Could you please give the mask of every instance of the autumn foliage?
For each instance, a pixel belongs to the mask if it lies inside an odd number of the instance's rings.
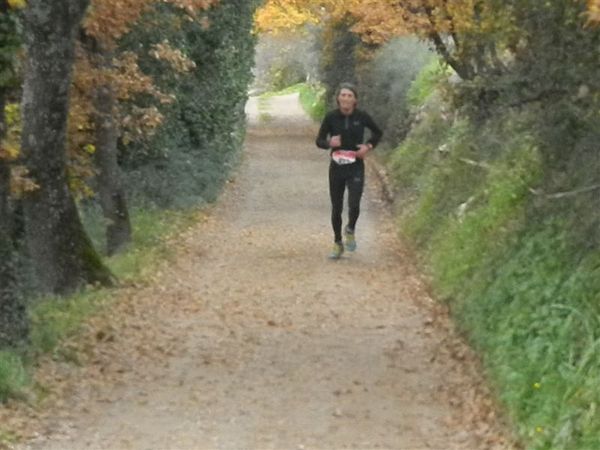
[[[348,33],[353,33],[368,49],[389,57],[384,61],[376,57],[367,64],[371,73],[381,70],[379,100],[383,118],[393,115],[395,80],[384,69],[408,72],[386,52],[390,38],[408,33],[428,43],[445,63],[437,72],[438,78],[412,112],[418,119],[412,124],[408,139],[390,156],[398,185],[407,187],[400,197],[407,206],[401,220],[412,242],[423,248],[442,297],[451,305],[461,324],[484,355],[503,401],[527,449],[600,449],[597,384],[591,383],[600,363],[597,350],[598,282],[598,251],[600,247],[598,145],[600,40],[600,0],[427,0],[335,2],[269,0],[256,19],[261,32],[280,33],[284,27],[320,23],[325,61],[345,77],[355,76],[356,69],[339,63],[361,45],[342,47],[341,42],[356,43]],[[376,84],[357,76],[363,97]],[[287,22],[280,15],[291,9],[294,13]],[[322,78],[330,89],[335,78]],[[426,85],[423,77],[416,85]]]
[[[173,97],[160,91],[151,79],[140,70],[137,55],[131,52],[118,52],[118,41],[138,24],[143,16],[159,4],[169,3],[185,12],[189,21],[202,20],[201,13],[215,4],[218,0],[136,0],[110,1],[94,0],[83,22],[83,37],[78,50],[72,94],[72,105],[70,113],[69,146],[69,168],[71,188],[80,195],[93,195],[87,181],[96,173],[91,159],[96,149],[93,136],[94,92],[98,87],[109,86],[117,101],[114,113],[120,126],[121,139],[125,143],[146,138],[154,133],[163,121],[163,115],[156,106],[138,106],[134,104],[124,109],[124,104],[134,102],[138,96],[151,96],[161,104],[173,102]],[[166,41],[155,43],[147,52],[153,57],[167,62],[174,74],[186,72],[195,69],[195,64],[180,50]]]
[[[496,44],[501,44],[512,29],[512,25],[509,14],[504,7],[496,2],[484,2],[473,0],[458,0],[451,2],[443,0],[409,0],[401,2],[392,2],[377,0],[350,0],[343,2],[332,0],[319,1],[313,0],[269,0],[257,14],[256,21],[258,30],[263,32],[278,33],[287,28],[296,27],[311,23],[321,23],[326,27],[336,23],[348,22],[349,30],[359,36],[362,42],[368,46],[380,46],[395,37],[406,35],[414,35],[430,42],[443,59],[464,79],[473,78],[490,59],[498,62]]]
[[[20,300],[22,291],[64,293],[88,284],[113,282],[95,249],[105,243],[106,254],[112,254],[111,238],[124,237],[129,217],[127,203],[174,207],[175,200],[190,206],[213,199],[227,176],[231,161],[240,148],[244,121],[243,108],[250,79],[254,38],[251,33],[252,18],[259,0],[66,0],[58,2],[39,0],[0,0],[0,237],[0,347],[16,343],[25,332],[4,326],[8,323],[27,323],[15,315],[26,316]],[[93,245],[82,225],[81,217],[106,231],[104,240],[97,234]],[[26,265],[23,276],[15,277],[12,254]]]
[[[600,22],[600,0],[588,0],[588,19],[590,23],[595,24],[599,24]]]
[[[467,6],[472,5],[472,1],[445,2],[437,0],[410,0],[403,2],[392,2],[377,0],[350,0],[342,2],[334,0],[268,0],[256,16],[257,29],[261,32],[279,33],[291,28],[328,21],[338,21],[347,16],[353,17],[352,31],[358,34],[366,43],[381,44],[396,36],[411,33],[426,35],[434,29],[437,33],[447,31],[456,25],[460,26],[460,18],[457,24],[450,24],[454,19],[463,16]]]

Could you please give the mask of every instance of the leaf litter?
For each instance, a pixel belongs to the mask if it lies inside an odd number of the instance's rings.
[[[258,123],[249,105],[250,124],[242,167],[209,215],[170,241],[175,253],[145,283],[133,283],[115,290],[111,306],[86,322],[80,333],[62,343],[59,351],[40,360],[34,376],[36,391],[30,402],[11,402],[0,408],[0,424],[22,443],[4,446],[25,449],[131,448],[216,449],[361,449],[506,450],[518,448],[482,375],[480,361],[454,329],[447,309],[430,297],[424,277],[415,268],[412,255],[398,240],[373,170],[365,197],[358,252],[333,263],[325,258],[330,241],[326,184],[327,158],[312,147],[314,126],[303,118],[294,95],[270,99],[273,121]],[[294,156],[296,176],[290,176],[290,160],[285,151]],[[286,110],[285,119],[277,119],[278,110]],[[68,361],[55,355],[72,354]]]

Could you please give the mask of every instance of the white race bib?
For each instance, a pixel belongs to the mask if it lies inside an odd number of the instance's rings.
[[[335,150],[331,155],[333,160],[339,165],[345,165],[354,163],[356,160],[356,152],[348,150]]]

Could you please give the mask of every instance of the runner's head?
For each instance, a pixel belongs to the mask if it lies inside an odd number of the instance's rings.
[[[343,113],[350,114],[356,108],[358,97],[357,89],[353,84],[349,83],[341,83],[336,91],[336,101],[339,108]]]

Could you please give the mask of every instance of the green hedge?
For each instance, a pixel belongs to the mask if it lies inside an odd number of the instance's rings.
[[[463,325],[479,348],[496,384],[500,389],[500,397],[507,407],[520,434],[530,449],[567,450],[600,448],[600,414],[597,409],[600,398],[598,375],[600,368],[600,307],[598,294],[600,290],[600,256],[591,254],[578,261],[573,256],[562,224],[558,222],[529,230],[504,251],[502,263],[493,265],[493,276],[468,293],[458,314]],[[485,268],[489,272],[492,268],[488,263]]]
[[[466,120],[456,120],[443,113],[444,106],[436,94],[428,96],[421,120],[408,137],[389,157],[388,164],[399,194],[399,211],[403,232],[414,244],[431,274],[436,295],[449,304],[458,324],[481,354],[491,381],[526,448],[533,450],[588,450],[600,447],[600,381],[600,253],[592,246],[585,246],[577,228],[572,226],[570,206],[576,207],[581,221],[588,222],[597,212],[592,202],[585,207],[572,198],[559,209],[548,205],[558,201],[539,192],[539,186],[546,186],[548,173],[534,131],[528,128],[528,111],[511,111],[484,125],[475,125]],[[567,176],[577,178],[577,169],[572,167]]]
[[[152,75],[162,92],[173,93],[177,99],[175,103],[163,109],[166,119],[156,135],[148,142],[126,146],[122,152],[128,190],[137,201],[153,203],[163,207],[185,207],[204,202],[214,201],[232,166],[236,164],[244,137],[245,125],[244,107],[250,82],[255,42],[255,38],[252,34],[253,16],[257,1],[223,0],[207,12],[208,27],[185,19],[182,12],[167,5],[163,6],[144,21],[155,25],[140,27],[124,40],[123,47],[135,51],[142,43],[144,48],[166,39],[176,44],[196,63],[197,69],[189,75],[176,77],[145,52],[140,53],[140,64],[146,73]]]
[[[77,363],[77,354],[60,345],[61,341],[77,333],[86,319],[104,308],[110,307],[115,292],[111,289],[90,289],[69,297],[36,299],[29,307],[30,325],[29,345],[19,350],[0,352],[0,403],[9,398],[25,398],[35,391],[30,375],[39,356],[48,353],[61,360]],[[144,282],[164,260],[172,256],[172,248],[168,245],[169,239],[198,221],[199,210],[181,211],[168,211],[144,208],[131,210],[134,240],[125,252],[109,258],[105,261],[111,271],[123,282]],[[104,236],[99,211],[86,213],[86,224],[97,247],[101,246]],[[2,444],[2,431],[0,423],[0,448]]]
[[[395,144],[405,137],[409,130],[411,122],[410,106],[415,95],[415,86],[419,86],[423,101],[427,92],[432,92],[434,83],[429,81],[434,79],[435,68],[440,67],[436,57],[429,49],[427,44],[413,37],[401,37],[390,41],[374,52],[371,60],[362,63],[359,69],[360,75],[360,96],[359,101],[360,107],[367,110],[384,131],[384,138],[386,142]],[[423,82],[417,83],[412,83],[425,66],[432,65],[432,69],[425,72],[427,76],[421,76]]]
[[[133,202],[130,206],[132,225],[134,229],[134,243],[128,251],[106,261],[119,279],[140,278],[156,260],[164,259],[166,253],[161,236],[173,227],[182,227],[190,213],[185,211],[177,213],[173,209],[193,206],[214,200],[240,154],[245,128],[244,107],[250,82],[255,39],[251,32],[253,24],[253,12],[258,2],[243,0],[222,0],[206,13],[208,28],[190,19],[180,9],[164,4],[143,19],[141,26],[123,39],[122,49],[138,53],[141,70],[153,77],[163,93],[174,94],[176,101],[170,105],[158,105],[165,117],[165,122],[156,135],[145,141],[120,147],[120,162],[124,171],[126,190]],[[30,345],[20,353],[0,353],[0,400],[21,395],[27,379],[24,367],[40,353],[54,351],[61,339],[77,331],[83,321],[110,297],[110,292],[93,290],[65,299],[36,299],[28,289],[28,266],[20,262],[18,274],[24,297],[29,299],[31,323]],[[197,69],[189,75],[176,76],[161,62],[149,56],[148,50],[152,44],[161,42],[165,39],[188,55],[197,64]],[[103,240],[104,222],[94,205],[89,200],[80,208],[87,228],[97,244]],[[135,106],[151,106],[155,100],[149,98],[135,98]],[[59,355],[68,359],[70,355]]]

